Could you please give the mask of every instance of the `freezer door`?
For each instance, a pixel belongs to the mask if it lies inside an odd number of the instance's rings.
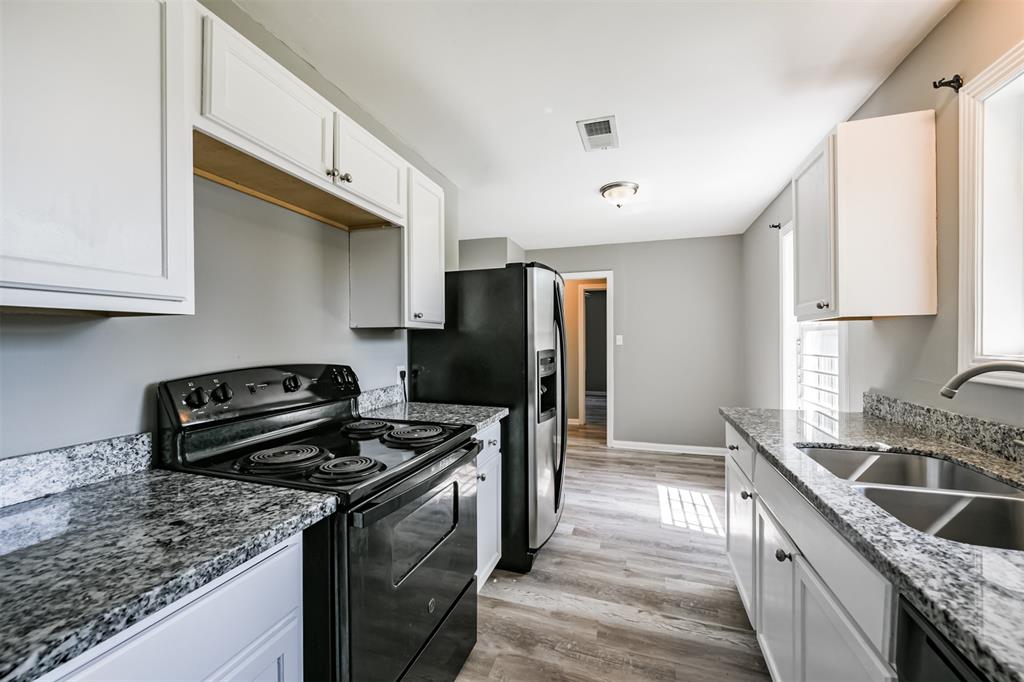
[[[527,332],[528,390],[529,400],[528,471],[529,543],[531,550],[540,548],[553,533],[561,514],[565,448],[565,410],[564,331],[561,327],[563,284],[558,273],[540,267],[529,267],[527,271],[528,328]]]

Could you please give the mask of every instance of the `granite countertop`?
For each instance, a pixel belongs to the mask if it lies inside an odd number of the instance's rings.
[[[147,470],[0,508],[0,664],[0,680],[28,680],[53,669],[320,520],[336,510],[335,496],[169,471]]]
[[[994,680],[1024,680],[1024,552],[967,545],[926,535],[903,524],[797,449],[797,444],[858,446],[879,449],[882,443],[897,451],[937,456],[956,461],[1009,483],[1024,487],[1024,465],[928,436],[911,428],[859,413],[840,413],[838,435],[832,438],[798,420],[798,411],[723,407],[721,414],[869,561],[969,659]]]
[[[371,410],[361,414],[362,418],[370,418],[438,422],[442,423],[474,425],[479,431],[499,421],[510,413],[507,408],[498,407],[471,406],[452,404],[417,402],[402,402]]]

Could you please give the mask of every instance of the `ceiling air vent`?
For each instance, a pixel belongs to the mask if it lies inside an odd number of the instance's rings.
[[[577,121],[578,128],[585,151],[591,151],[613,149],[618,147],[618,137],[615,116],[606,116],[599,118]]]

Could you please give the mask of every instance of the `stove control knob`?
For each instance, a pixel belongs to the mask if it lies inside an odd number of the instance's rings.
[[[347,382],[346,381],[341,372],[336,369],[332,369],[330,374],[332,382],[336,385],[340,386]]]
[[[302,386],[300,379],[295,375],[289,375],[283,379],[282,385],[286,392],[297,392]]]
[[[200,409],[209,403],[210,399],[210,395],[202,386],[198,386],[189,392],[184,399],[186,404],[193,409]]]
[[[225,383],[221,383],[215,387],[211,393],[212,399],[218,403],[224,403],[230,400],[233,396],[233,392],[229,385]]]

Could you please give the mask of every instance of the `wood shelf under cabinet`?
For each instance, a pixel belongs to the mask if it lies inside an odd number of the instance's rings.
[[[348,231],[389,226],[389,222],[328,192],[318,188],[197,130],[193,130],[193,170],[196,175],[318,221],[330,226]]]

